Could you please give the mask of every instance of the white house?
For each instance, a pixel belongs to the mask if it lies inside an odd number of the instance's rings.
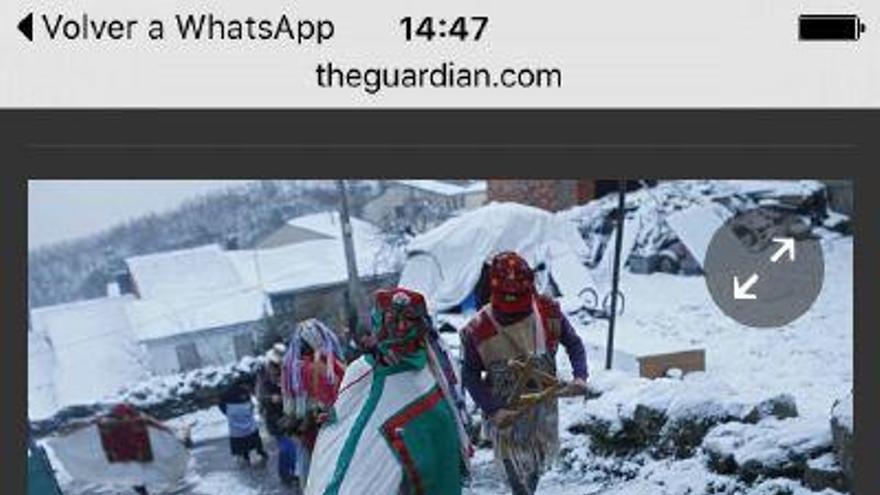
[[[110,284],[107,297],[34,309],[31,313],[29,337],[29,399],[34,416],[49,414],[60,407],[97,400],[150,374],[168,374],[207,366],[228,364],[256,352],[256,344],[266,316],[279,315],[294,322],[314,316],[329,320],[340,316],[347,296],[347,272],[338,213],[326,212],[293,219],[289,225],[312,233],[309,239],[279,247],[248,250],[225,250],[216,244],[128,258],[126,290],[120,291],[120,284]],[[396,283],[401,254],[388,249],[376,227],[359,219],[351,219],[359,272],[366,290]]]
[[[364,206],[362,214],[365,219],[377,225],[386,226],[404,220],[410,223],[414,230],[423,231],[433,226],[438,217],[445,217],[454,212],[470,210],[486,204],[487,192],[487,181],[448,181],[414,179],[410,180],[392,180],[384,183],[384,192]]]
[[[28,391],[29,415],[33,420],[49,416],[56,410],[69,405],[88,403],[114,393],[124,386],[138,381],[149,375],[145,352],[137,344],[125,311],[125,306],[135,299],[131,296],[94,299],[34,309],[30,312],[31,330],[28,334]]]
[[[213,245],[131,258],[126,261],[133,280],[133,287],[140,297],[127,305],[127,314],[137,341],[147,349],[151,371],[158,373],[169,373],[211,365],[228,363],[255,352],[257,338],[264,318],[270,315],[281,315],[293,321],[314,317],[332,321],[340,317],[347,295],[347,273],[338,212],[321,212],[292,219],[287,225],[310,234],[307,239],[273,248],[245,250],[225,250]],[[367,288],[394,283],[398,272],[393,254],[385,246],[377,227],[354,217],[351,221],[359,274]]]
[[[161,374],[184,371],[210,365],[225,364],[255,352],[255,342],[261,318],[271,313],[266,294],[243,277],[226,251],[216,244],[129,258],[126,262],[136,297],[126,307],[126,318],[130,323],[135,340],[146,350],[150,371]]]

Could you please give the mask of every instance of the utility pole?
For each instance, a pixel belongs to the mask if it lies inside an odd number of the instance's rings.
[[[625,216],[625,208],[626,180],[619,180],[619,186],[617,216],[617,220],[614,251],[614,259],[612,281],[608,336],[606,350],[606,369],[611,369],[612,363],[615,325],[617,313],[617,302],[619,290],[619,276],[621,260],[622,240]]]
[[[336,180],[340,198],[340,216],[343,242],[347,268],[348,280],[348,309],[349,331],[354,335],[360,334],[364,322],[362,318],[366,316],[366,307],[359,279],[353,240],[353,234],[350,219],[347,187],[344,180]]]

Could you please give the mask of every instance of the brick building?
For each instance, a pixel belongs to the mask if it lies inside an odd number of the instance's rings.
[[[509,201],[534,206],[550,211],[559,211],[576,205],[583,204],[591,200],[617,190],[620,182],[616,180],[599,180],[589,179],[567,180],[529,180],[507,179],[488,180],[487,195],[488,201]],[[627,181],[627,190],[638,188],[638,181]]]

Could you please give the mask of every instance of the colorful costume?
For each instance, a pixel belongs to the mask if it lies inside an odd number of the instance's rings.
[[[120,404],[113,408],[110,414],[100,419],[97,424],[99,429],[102,446],[107,457],[108,462],[112,463],[125,462],[153,462],[153,455],[148,432],[148,423],[134,408],[126,404]]]
[[[281,386],[284,417],[282,424],[286,438],[281,441],[283,450],[295,450],[294,476],[299,478],[301,483],[305,482],[312,450],[320,427],[335,401],[345,368],[342,362],[342,349],[334,332],[328,327],[316,319],[310,319],[299,323],[290,340],[290,344],[284,357],[281,372]]]
[[[558,451],[558,405],[554,395],[557,386],[555,356],[560,344],[566,348],[575,378],[587,379],[585,348],[555,302],[548,298],[535,295],[531,270],[523,259],[513,253],[502,253],[493,259],[490,278],[492,298],[462,330],[461,335],[464,352],[462,376],[465,387],[486,415],[491,416],[502,408],[519,413],[509,424],[494,425],[491,431],[495,457],[507,477],[514,494],[529,494],[535,492],[541,473],[547,469]]]
[[[456,401],[446,364],[448,360],[431,336],[432,330],[422,295],[403,289],[377,291],[373,316],[374,346],[371,352],[358,359],[347,368],[333,412],[333,419],[323,426],[318,437],[306,491],[307,495],[373,494],[378,495],[395,495],[399,493],[441,495],[460,494],[470,448],[457,412]]]

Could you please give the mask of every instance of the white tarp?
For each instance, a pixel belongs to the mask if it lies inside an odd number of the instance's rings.
[[[401,274],[400,285],[424,293],[432,311],[441,311],[460,304],[471,292],[478,281],[483,263],[493,255],[503,251],[516,251],[533,266],[543,263],[549,268],[551,276],[563,295],[576,295],[591,284],[590,276],[580,260],[583,254],[583,242],[574,224],[544,210],[514,203],[492,203],[452,219],[413,240],[408,247],[407,261]]]
[[[154,460],[148,463],[132,462],[109,463],[101,443],[98,426],[93,424],[78,429],[68,434],[51,438],[47,444],[61,464],[65,472],[75,480],[91,483],[106,484],[127,489],[134,485],[163,486],[172,485],[180,481],[186,475],[189,457],[189,453],[179,439],[173,433],[151,426],[147,428]]]
[[[690,252],[698,263],[703,266],[707,250],[714,234],[719,230],[730,215],[724,209],[717,205],[706,204],[701,206],[694,206],[690,208],[678,211],[666,217],[666,222]]]
[[[615,227],[608,239],[608,241],[600,261],[590,272],[595,282],[595,288],[600,303],[606,296],[612,292],[612,285],[614,265],[614,254],[617,231],[617,227]],[[622,267],[632,252],[638,239],[638,235],[641,228],[642,216],[637,214],[635,218],[625,220],[621,242],[621,247],[620,262]]]

